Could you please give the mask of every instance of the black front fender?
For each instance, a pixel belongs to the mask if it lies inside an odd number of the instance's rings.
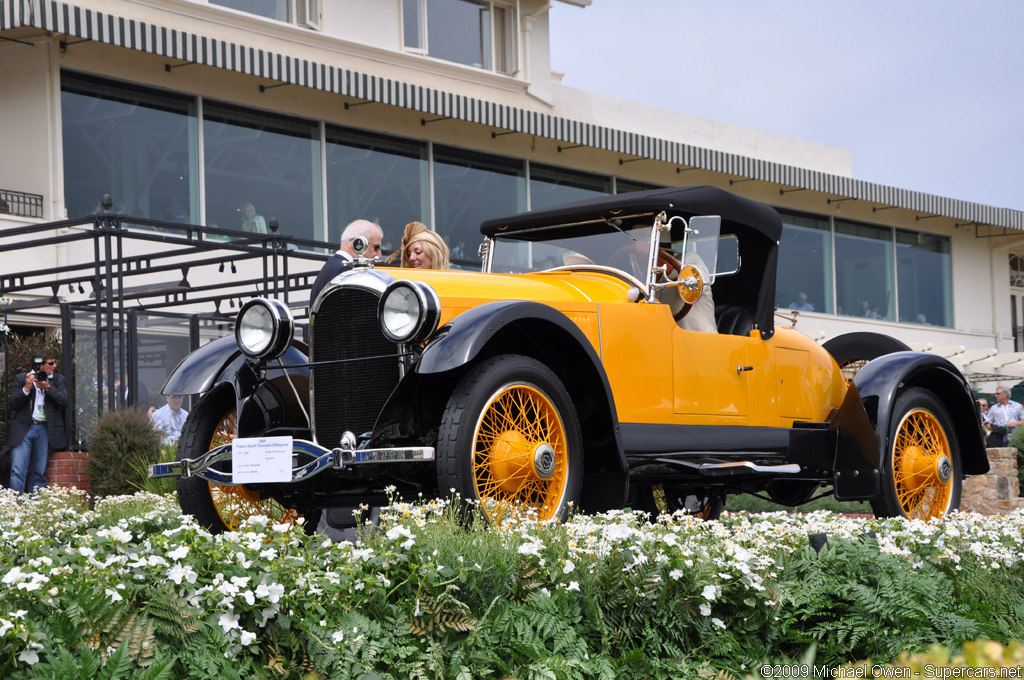
[[[854,381],[869,417],[874,424],[879,443],[881,458],[891,447],[891,430],[892,408],[898,395],[908,387],[923,387],[932,392],[944,405],[951,419],[959,445],[964,473],[973,475],[988,473],[989,465],[979,419],[971,390],[967,382],[957,368],[945,358],[929,353],[904,351],[885,355],[867,363],[855,376]]]
[[[167,379],[161,391],[165,395],[190,395],[206,393],[222,382],[230,381],[244,363],[245,357],[239,349],[233,335],[220,338],[202,346],[182,359]]]
[[[417,394],[426,393],[443,408],[444,401],[464,371],[482,359],[502,353],[517,353],[533,357],[552,369],[568,390],[580,420],[583,439],[585,483],[581,506],[594,510],[620,507],[625,497],[627,468],[612,391],[600,357],[578,326],[555,308],[536,302],[514,300],[488,303],[462,313],[437,332],[390,399],[374,431],[408,432],[414,427],[414,410],[421,414],[430,406],[409,409]]]
[[[587,351],[592,362],[599,370],[607,387],[607,380],[599,359],[585,336],[565,315],[549,306],[536,302],[512,300],[488,303],[465,312],[456,317],[440,330],[440,337],[427,345],[415,371],[421,374],[441,373],[461,367],[473,361],[490,341],[507,327],[523,320],[547,322],[553,324],[573,337],[579,346]]]
[[[165,395],[185,395],[204,394],[220,386],[229,385],[235,397],[237,405],[239,435],[250,436],[271,427],[287,427],[308,429],[308,367],[283,370],[274,365],[300,365],[308,363],[307,346],[295,340],[281,358],[269,363],[264,373],[239,350],[233,335],[211,341],[184,358],[167,379],[162,390]]]

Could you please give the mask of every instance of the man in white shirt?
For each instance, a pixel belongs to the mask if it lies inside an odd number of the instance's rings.
[[[165,405],[152,414],[151,419],[155,427],[164,433],[164,444],[176,444],[181,435],[181,430],[188,415],[187,411],[182,408],[183,397],[178,395],[167,395]]]
[[[1009,389],[1000,386],[996,388],[995,395],[997,400],[995,404],[990,405],[985,415],[985,425],[986,431],[995,431],[999,434],[999,428],[1003,428],[1003,446],[1008,446],[1010,438],[1013,432],[1024,420],[1024,406],[1017,402],[1009,399]]]

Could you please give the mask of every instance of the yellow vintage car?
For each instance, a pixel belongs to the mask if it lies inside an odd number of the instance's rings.
[[[314,520],[325,510],[383,504],[392,489],[406,497],[458,495],[497,522],[509,510],[528,508],[542,519],[562,518],[573,506],[585,512],[630,507],[716,516],[728,494],[759,493],[790,507],[827,493],[841,500],[870,500],[876,515],[928,518],[958,508],[963,477],[989,470],[970,388],[956,368],[942,357],[913,351],[885,336],[859,332],[819,345],[777,316],[773,305],[781,220],[774,209],[713,187],[688,186],[610,196],[484,222],[481,272],[382,268],[365,259],[333,280],[310,305],[311,345],[294,340],[291,310],[277,299],[250,299],[237,314],[235,337],[216,340],[185,359],[166,382],[164,394],[203,394],[182,431],[177,462],[152,466],[151,477],[177,476],[181,506],[213,531],[231,528],[252,512]]]

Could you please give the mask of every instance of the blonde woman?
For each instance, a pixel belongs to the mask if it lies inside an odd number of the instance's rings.
[[[412,222],[407,224],[402,238],[401,259],[401,267],[406,268],[413,268],[445,270],[450,269],[450,261],[449,250],[443,239],[436,232],[430,231],[422,222]],[[394,252],[388,259],[389,263],[399,254]]]

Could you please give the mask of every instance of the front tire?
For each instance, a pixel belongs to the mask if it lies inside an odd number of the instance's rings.
[[[577,415],[567,392],[558,377],[545,365],[531,358],[518,355],[503,355],[483,362],[471,370],[460,382],[448,400],[438,435],[438,487],[441,495],[453,488],[464,500],[478,502],[488,520],[497,524],[514,509],[532,509],[540,520],[564,519],[578,495],[582,473],[582,441]]]
[[[262,496],[259,490],[245,486],[226,486],[213,483],[197,477],[181,478],[177,481],[179,504],[183,513],[192,515],[205,528],[215,534],[225,531],[237,531],[245,519],[255,515],[265,515],[275,523],[296,523],[303,514],[283,506],[272,498]],[[179,440],[177,459],[195,459],[213,448],[231,442],[237,435],[236,405],[233,393],[230,389],[216,389],[200,399],[188,416]],[[305,513],[307,534],[315,531],[320,515],[319,511]],[[222,464],[224,469],[229,469],[229,464]]]
[[[930,391],[919,388],[911,388],[900,394],[896,401],[890,423],[889,448],[882,461],[880,497],[872,501],[873,512],[879,517],[902,516],[914,519],[927,519],[940,517],[959,507],[963,474],[958,445],[950,419],[943,405]]]

